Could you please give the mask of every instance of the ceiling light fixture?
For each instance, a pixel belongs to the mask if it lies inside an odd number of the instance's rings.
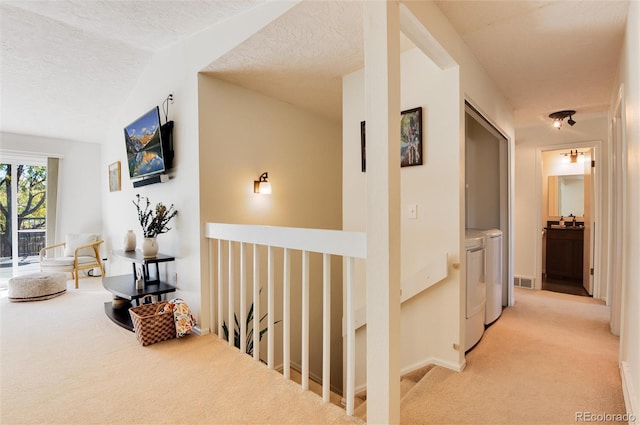
[[[549,118],[553,119],[553,127],[559,130],[562,126],[563,120],[569,116],[568,125],[572,126],[576,124],[572,117],[577,111],[571,110],[564,110],[549,114]]]

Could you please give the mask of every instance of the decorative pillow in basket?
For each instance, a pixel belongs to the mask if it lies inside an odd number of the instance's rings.
[[[143,304],[139,306],[130,308],[129,311],[133,324],[135,333],[138,340],[143,346],[149,345],[176,337],[176,327],[174,323],[174,318],[173,309],[168,307],[169,302],[158,302],[160,303]]]
[[[197,324],[187,304],[182,298],[174,298],[167,303],[160,312],[169,311],[173,311],[174,320],[175,322],[175,329],[177,337],[179,338],[191,333],[192,328]]]

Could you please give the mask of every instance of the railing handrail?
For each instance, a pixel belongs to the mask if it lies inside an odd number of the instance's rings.
[[[257,225],[247,225],[216,223],[207,223],[205,233],[207,238],[229,240],[240,242],[321,253],[364,259],[366,258],[366,233],[349,231],[322,229],[317,229],[271,226]]]
[[[330,402],[331,312],[331,255],[342,256],[345,266],[344,281],[345,295],[343,300],[346,317],[345,387],[344,391],[347,414],[354,415],[355,363],[354,276],[355,258],[366,259],[366,233],[337,230],[213,223],[206,223],[205,230],[206,239],[217,240],[217,259],[213,259],[213,244],[210,243],[211,285],[211,324],[217,312],[218,337],[223,337],[224,307],[229,324],[235,321],[236,263],[235,243],[239,243],[239,271],[240,317],[246,317],[247,267],[245,244],[253,244],[253,300],[258,299],[260,284],[260,266],[258,246],[267,246],[267,302],[268,330],[274,329],[275,298],[275,257],[273,248],[284,248],[282,285],[283,291],[283,376],[289,379],[291,345],[290,341],[291,265],[290,250],[301,251],[301,351],[301,385],[303,390],[309,389],[309,371],[309,252],[323,253],[322,277],[323,300],[322,335],[323,342],[322,369],[323,402]],[[260,302],[255,302],[254,306],[253,329],[253,358],[259,360]],[[274,369],[274,332],[268,331],[268,346],[267,367]],[[245,326],[240,326],[240,351],[245,352]],[[233,346],[232,329],[230,325],[228,343]],[[225,275],[223,255],[227,251],[227,267]],[[227,293],[226,301],[221,295],[226,287]],[[225,251],[222,241],[227,241]],[[213,297],[217,293],[217,303]]]

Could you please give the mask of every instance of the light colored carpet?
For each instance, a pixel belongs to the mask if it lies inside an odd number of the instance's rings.
[[[332,404],[324,404],[318,396],[308,391],[302,391],[299,386],[231,348],[215,336],[190,336],[143,347],[137,341],[134,334],[115,325],[104,315],[103,302],[111,300],[111,294],[102,288],[99,278],[81,279],[80,289],[73,289],[71,282],[65,295],[50,300],[30,303],[9,303],[6,297],[0,299],[1,341],[0,422],[6,424],[228,424],[240,423],[273,424],[325,424],[362,423],[359,419],[346,416],[343,410]]]
[[[576,424],[576,412],[622,414],[625,410],[617,361],[619,339],[609,333],[609,309],[600,302],[589,298],[543,291],[533,291],[516,288],[516,306],[504,310],[501,318],[487,330],[481,341],[467,356],[467,366],[461,374],[438,367],[433,369],[403,398],[401,410],[401,424]]]
[[[0,298],[1,339],[0,424],[250,424],[362,423],[332,404],[323,404],[320,398],[246,356],[242,356],[212,335],[167,341],[147,347],[140,346],[133,334],[116,326],[104,314],[103,303],[112,297],[101,286],[99,278],[81,280],[79,290],[70,287],[65,295],[46,301],[27,303],[9,303],[6,298]],[[460,374],[435,366],[416,385],[408,386],[402,403],[401,422],[407,424],[574,424],[576,412],[623,414],[624,408],[617,362],[618,340],[608,330],[608,308],[593,299],[541,291],[517,290],[515,307],[506,309],[498,322],[488,329],[480,343],[467,357],[468,367]]]

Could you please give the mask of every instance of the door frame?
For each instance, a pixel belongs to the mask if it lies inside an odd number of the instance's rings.
[[[536,206],[536,225],[541,225],[542,221],[542,153],[548,151],[578,149],[584,149],[591,148],[593,151],[593,158],[596,162],[602,164],[603,153],[602,146],[603,142],[599,140],[594,141],[574,142],[540,146],[536,147],[535,172],[535,193],[537,201]],[[601,241],[603,229],[601,224],[603,203],[602,194],[602,172],[592,173],[595,179],[591,183],[594,187],[596,199],[594,207],[594,212],[592,234],[591,239]],[[594,270],[593,281],[593,297],[599,299],[606,299],[606,291],[602,291],[602,283],[598,272],[601,267],[601,254],[600,244],[591,244],[592,250],[589,257],[593,259],[593,266]],[[542,290],[542,237],[535,237],[535,290]]]
[[[624,85],[621,84],[609,117],[609,134],[611,142],[609,146],[609,181],[608,187],[609,199],[608,248],[606,253],[608,264],[607,272],[605,278],[608,282],[608,298],[607,303],[610,307],[610,330],[613,335],[621,336],[621,344],[623,343],[621,333],[621,319],[624,307],[622,302],[623,296],[622,276],[628,260],[624,248],[626,235],[623,229],[627,219],[626,208],[627,201],[626,196],[627,166],[626,157],[627,147],[626,138]]]

